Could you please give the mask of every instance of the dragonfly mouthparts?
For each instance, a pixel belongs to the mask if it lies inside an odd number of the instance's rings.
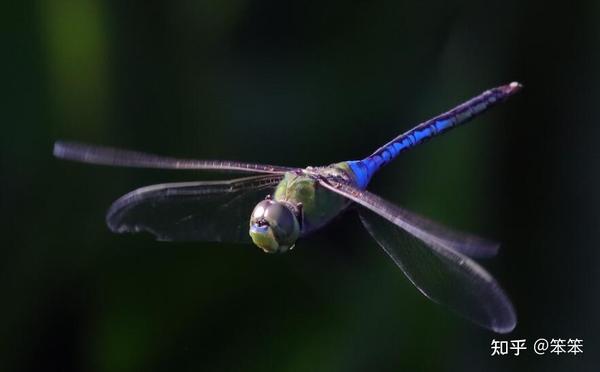
[[[265,222],[266,223],[256,223],[252,224],[251,229],[252,231],[260,233],[264,233],[268,230],[269,226],[269,224]]]

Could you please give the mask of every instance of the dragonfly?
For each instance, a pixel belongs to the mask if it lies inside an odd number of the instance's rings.
[[[111,205],[106,216],[106,224],[115,233],[148,232],[161,241],[210,241],[254,244],[267,253],[280,253],[292,250],[297,240],[322,228],[351,205],[356,206],[360,220],[368,232],[412,283],[423,295],[481,326],[498,333],[509,333],[517,325],[515,310],[507,295],[494,278],[474,260],[495,256],[499,247],[497,243],[466,233],[455,231],[400,207],[367,190],[368,183],[378,171],[401,153],[466,122],[519,91],[522,84],[514,82],[486,91],[446,112],[426,121],[399,135],[362,160],[344,161],[325,166],[299,168],[233,161],[182,159],[108,147],[65,141],[55,141],[53,153],[57,158],[93,164],[110,166],[224,172],[246,174],[246,177],[217,181],[164,183],[139,188],[122,196]]]

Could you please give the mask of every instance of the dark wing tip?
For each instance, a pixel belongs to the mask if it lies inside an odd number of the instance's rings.
[[[57,141],[56,140],[53,146],[53,156],[55,156],[57,158],[65,158],[65,151],[66,153],[65,146],[65,142],[60,140]]]
[[[94,147],[90,145],[85,145],[80,143],[61,140],[57,140],[54,144],[53,149],[53,155],[57,158],[67,160],[83,162],[89,162],[88,158],[91,150]]]
[[[106,213],[105,222],[110,231],[114,233],[123,234],[129,233],[134,234],[142,232],[146,232],[153,236],[158,241],[174,241],[171,237],[160,232],[143,223],[130,221],[126,221],[129,215],[144,198],[148,194],[160,189],[163,185],[159,184],[142,187],[134,190],[122,196],[113,202]]]
[[[122,196],[112,203],[108,210],[106,214],[105,221],[107,226],[112,232],[117,233],[134,233],[140,230],[134,226],[130,226],[122,221],[123,213],[121,212],[136,201],[137,189]]]
[[[509,317],[498,322],[491,327],[492,330],[497,333],[504,334],[509,333],[513,331],[517,324],[517,319],[515,314],[514,309],[511,308],[511,311]]]
[[[487,327],[497,333],[504,334],[509,333],[514,330],[517,324],[517,317],[514,306],[502,288],[494,281],[493,285],[497,294],[498,306],[499,311],[495,312],[492,314],[492,323]]]
[[[140,230],[137,226],[126,223],[124,219],[127,212],[132,210],[140,200],[144,191],[152,189],[155,186],[147,186],[133,190],[123,195],[112,203],[106,213],[105,222],[110,230],[115,233],[134,233],[140,231]]]
[[[450,247],[456,250],[473,258],[480,259],[486,259],[495,257],[498,253],[501,247],[501,243],[489,240],[478,238],[479,240],[472,247],[466,246],[463,250]]]

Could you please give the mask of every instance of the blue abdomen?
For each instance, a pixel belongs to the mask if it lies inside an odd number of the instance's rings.
[[[358,187],[363,189],[366,188],[372,177],[381,167],[394,159],[398,154],[450,129],[468,121],[491,106],[501,101],[520,90],[521,85],[514,82],[510,84],[488,90],[479,95],[447,112],[425,122],[398,136],[388,143],[378,149],[371,155],[364,159],[360,160],[348,161],[347,163],[353,173]]]

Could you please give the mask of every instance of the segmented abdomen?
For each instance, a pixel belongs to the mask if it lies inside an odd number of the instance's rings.
[[[362,188],[366,187],[374,173],[384,165],[392,160],[400,153],[421,143],[430,138],[431,138],[468,121],[495,104],[502,101],[509,96],[517,92],[522,87],[517,82],[488,90],[451,110],[427,121],[400,135],[377,150],[372,154],[363,160],[351,161],[347,162],[354,173],[358,186]]]

